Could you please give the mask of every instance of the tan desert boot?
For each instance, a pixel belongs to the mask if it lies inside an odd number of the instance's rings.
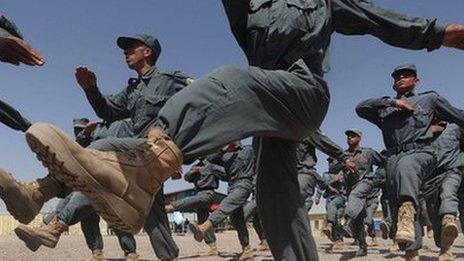
[[[373,237],[372,238],[371,237],[372,241],[370,246],[372,247],[376,247],[380,246],[380,244],[377,237]]]
[[[92,258],[89,260],[94,261],[105,261],[104,254],[103,255],[103,250],[101,249],[96,249],[92,251]]]
[[[399,209],[398,214],[397,231],[395,237],[396,243],[414,243],[415,239],[415,235],[414,220],[416,211],[415,210],[413,203],[408,201],[409,202],[403,202]]]
[[[16,234],[20,239],[26,243],[26,246],[33,245],[43,245],[50,248],[55,248],[57,244],[62,233],[68,229],[68,225],[61,221],[56,218],[54,218],[48,225],[37,228],[32,228],[25,225],[21,224],[14,230]],[[36,250],[31,249],[32,251]]]
[[[194,222],[190,222],[189,225],[190,230],[191,230],[194,235],[194,239],[199,242],[203,241],[205,234],[207,231],[213,228],[213,225],[211,221],[209,220],[208,220],[201,224],[200,225]]]
[[[11,174],[1,169],[0,170],[0,197],[5,203],[7,209],[13,217],[21,223],[26,224],[30,223],[34,219],[41,209],[44,203],[45,202],[56,196],[60,193],[62,188],[61,185],[53,176],[49,175],[44,178],[28,183],[19,182],[14,179]]]
[[[395,242],[393,242],[390,247],[389,250],[390,253],[397,253],[399,251],[399,247],[397,243]]]
[[[253,260],[254,258],[254,254],[252,249],[250,245],[246,245],[248,246],[242,246],[242,253],[238,256],[238,260],[242,261]]]
[[[107,152],[85,149],[68,136],[62,131],[50,124],[36,123],[29,128],[26,134],[28,144],[37,156],[56,178],[64,182],[68,186],[82,192],[89,199],[97,213],[105,219],[109,225],[123,231],[134,234],[140,231],[151,208],[154,196],[162,184],[181,167],[183,159],[181,152],[170,138],[159,128],[150,129],[147,141],[136,148],[126,152]]]
[[[208,249],[201,253],[200,252],[200,256],[206,257],[207,256],[218,256],[219,254],[218,247],[217,249],[217,245],[215,242],[213,243],[208,244]]]
[[[126,255],[126,259],[124,260],[129,261],[138,261],[139,259],[139,255],[135,253],[130,253]]]
[[[343,241],[339,239],[340,240],[336,240],[332,246],[331,250],[334,251],[342,250],[344,249],[344,245]]]
[[[448,260],[454,260],[454,256],[451,250],[453,244],[455,240],[458,236],[458,227],[456,224],[456,218],[454,215],[450,214],[445,214],[442,218],[442,225],[441,244],[440,253],[438,259],[443,261]]]
[[[405,260],[408,261],[418,261],[420,260],[419,253],[417,250],[415,251],[406,251],[405,256]]]
[[[266,239],[263,239],[260,243],[257,249],[259,251],[268,251],[270,250],[269,247],[268,243]]]

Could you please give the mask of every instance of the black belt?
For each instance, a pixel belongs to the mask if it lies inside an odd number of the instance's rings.
[[[398,154],[401,152],[406,152],[415,149],[420,149],[429,144],[425,143],[417,143],[413,142],[413,143],[402,144],[402,145],[389,149],[385,153],[389,156],[393,155]]]

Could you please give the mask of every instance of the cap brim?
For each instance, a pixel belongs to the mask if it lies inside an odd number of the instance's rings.
[[[135,43],[143,43],[142,41],[136,38],[130,37],[119,37],[117,40],[117,44],[121,49],[125,49],[134,44]]]
[[[356,136],[360,137],[360,135],[356,132],[352,130],[347,130],[346,132],[345,130],[345,135],[352,134],[356,135]]]
[[[394,79],[395,77],[395,76],[402,72],[410,72],[414,74],[416,76],[417,76],[417,72],[416,71],[412,69],[405,68],[403,69],[397,70],[392,73],[391,75]]]

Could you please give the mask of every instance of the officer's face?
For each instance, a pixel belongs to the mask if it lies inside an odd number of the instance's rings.
[[[137,69],[146,62],[150,60],[152,55],[152,52],[150,48],[143,44],[139,43],[136,43],[124,49],[124,53],[128,67],[132,69]]]
[[[347,142],[348,146],[353,147],[355,147],[359,145],[360,141],[360,137],[357,135],[353,133],[348,133],[347,136]]]
[[[401,94],[406,93],[413,90],[417,85],[419,82],[419,80],[414,73],[406,71],[404,72],[399,72],[394,78],[394,82],[393,89],[397,92]]]

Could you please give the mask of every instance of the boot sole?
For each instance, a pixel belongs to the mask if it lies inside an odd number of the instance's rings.
[[[26,245],[30,250],[34,252],[37,251],[40,246],[43,245],[50,248],[54,248],[56,247],[56,243],[48,240],[44,240],[40,238],[41,237],[35,235],[34,231],[33,231],[28,227],[20,224],[17,228],[13,229],[18,238],[20,238]]]
[[[121,198],[110,192],[90,175],[80,164],[74,157],[67,147],[59,130],[52,125],[36,123],[26,133],[26,139],[28,144],[37,157],[50,172],[67,186],[82,192],[88,198],[96,212],[113,227],[126,232],[134,234],[138,233],[143,225],[146,217],[141,217],[138,211],[128,204]],[[137,224],[128,224],[123,220],[133,220],[133,216],[139,216]],[[52,140],[62,141],[59,144],[50,142]],[[117,209],[124,209],[124,211],[117,211]],[[44,128],[39,127],[44,125]]]
[[[11,185],[15,182],[7,173],[2,173],[0,179],[0,197],[4,202],[9,213],[17,220],[21,223],[25,224],[29,224],[35,217],[37,213],[32,211],[31,212],[31,207],[21,203],[24,197],[18,188],[13,188],[15,187]],[[8,175],[7,177],[2,175]]]
[[[217,252],[212,252],[200,253],[199,256],[202,257],[217,256],[220,254],[218,250]]]
[[[198,227],[191,223],[189,225],[189,229],[193,232],[194,236],[194,239],[198,242],[202,242],[204,238],[203,233],[201,233],[201,232],[198,228]]]
[[[414,243],[416,239],[405,236],[396,234],[398,235],[395,236],[395,240],[398,244],[407,243],[405,244],[410,243]]]
[[[448,225],[450,226],[445,226],[442,231],[442,248],[449,249],[453,244],[455,240],[458,236],[459,231],[458,230],[457,226],[453,225]]]

